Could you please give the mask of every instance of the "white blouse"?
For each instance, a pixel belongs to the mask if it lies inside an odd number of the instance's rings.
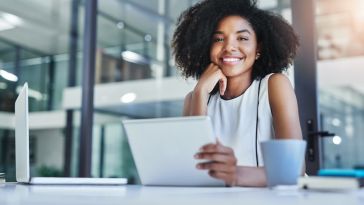
[[[258,119],[257,144],[258,150],[256,151],[256,120],[257,112],[258,94],[259,80],[253,81],[249,88],[241,95],[233,99],[227,100],[222,99],[218,93],[211,96],[209,100],[207,114],[211,119],[216,136],[223,145],[231,147],[234,151],[239,166],[257,166],[256,153],[257,152],[258,156],[259,166],[264,166],[260,146],[260,142],[268,140],[275,137],[271,111],[268,94],[268,80],[272,73],[262,78],[259,95],[259,114]]]

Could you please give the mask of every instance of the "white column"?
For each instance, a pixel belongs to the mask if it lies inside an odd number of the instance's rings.
[[[152,65],[152,69],[154,70],[155,77],[158,79],[162,78],[164,73],[164,66],[163,62],[165,59],[165,50],[164,46],[165,42],[165,25],[163,21],[159,20],[157,23],[157,35],[156,56],[159,63],[155,64]],[[165,13],[165,4],[166,6],[165,0],[158,0],[158,12],[160,15],[164,15]]]

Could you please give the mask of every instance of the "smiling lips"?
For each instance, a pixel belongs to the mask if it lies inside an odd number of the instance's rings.
[[[222,63],[228,65],[233,65],[237,64],[243,60],[243,58],[241,57],[224,57],[222,58],[221,59]]]

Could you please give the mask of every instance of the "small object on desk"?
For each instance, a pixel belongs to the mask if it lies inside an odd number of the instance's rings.
[[[360,178],[364,178],[364,170],[362,169],[322,169],[318,171],[318,175],[321,176],[326,176],[343,177],[351,177]]]
[[[338,177],[310,176],[308,177],[300,177],[298,180],[298,186],[303,189],[315,190],[324,191],[341,191],[356,190],[360,188],[360,184],[358,179],[357,178],[345,177]]]
[[[301,177],[298,182],[300,187],[304,189],[329,190],[354,190],[364,186],[364,170],[344,169],[322,169],[318,171],[318,176],[305,177]]]
[[[356,179],[358,182],[360,187],[363,187],[364,185],[364,170],[362,169],[320,169],[318,173],[319,176],[328,177],[339,177]]]

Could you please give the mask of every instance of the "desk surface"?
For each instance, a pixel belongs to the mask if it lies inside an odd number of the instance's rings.
[[[19,205],[25,204],[29,205],[56,204],[73,204],[77,205],[108,204],[159,204],[157,205],[169,204],[185,205],[196,204],[220,205],[227,204],[243,204],[247,205],[260,204],[299,205],[297,204],[318,205],[328,204],[333,205],[349,205],[364,204],[364,190],[348,192],[318,192],[299,190],[295,189],[283,190],[263,188],[202,188],[170,187],[151,187],[131,185],[121,186],[67,186],[45,185],[22,185],[11,183],[0,184],[0,205],[10,205],[14,204]]]

